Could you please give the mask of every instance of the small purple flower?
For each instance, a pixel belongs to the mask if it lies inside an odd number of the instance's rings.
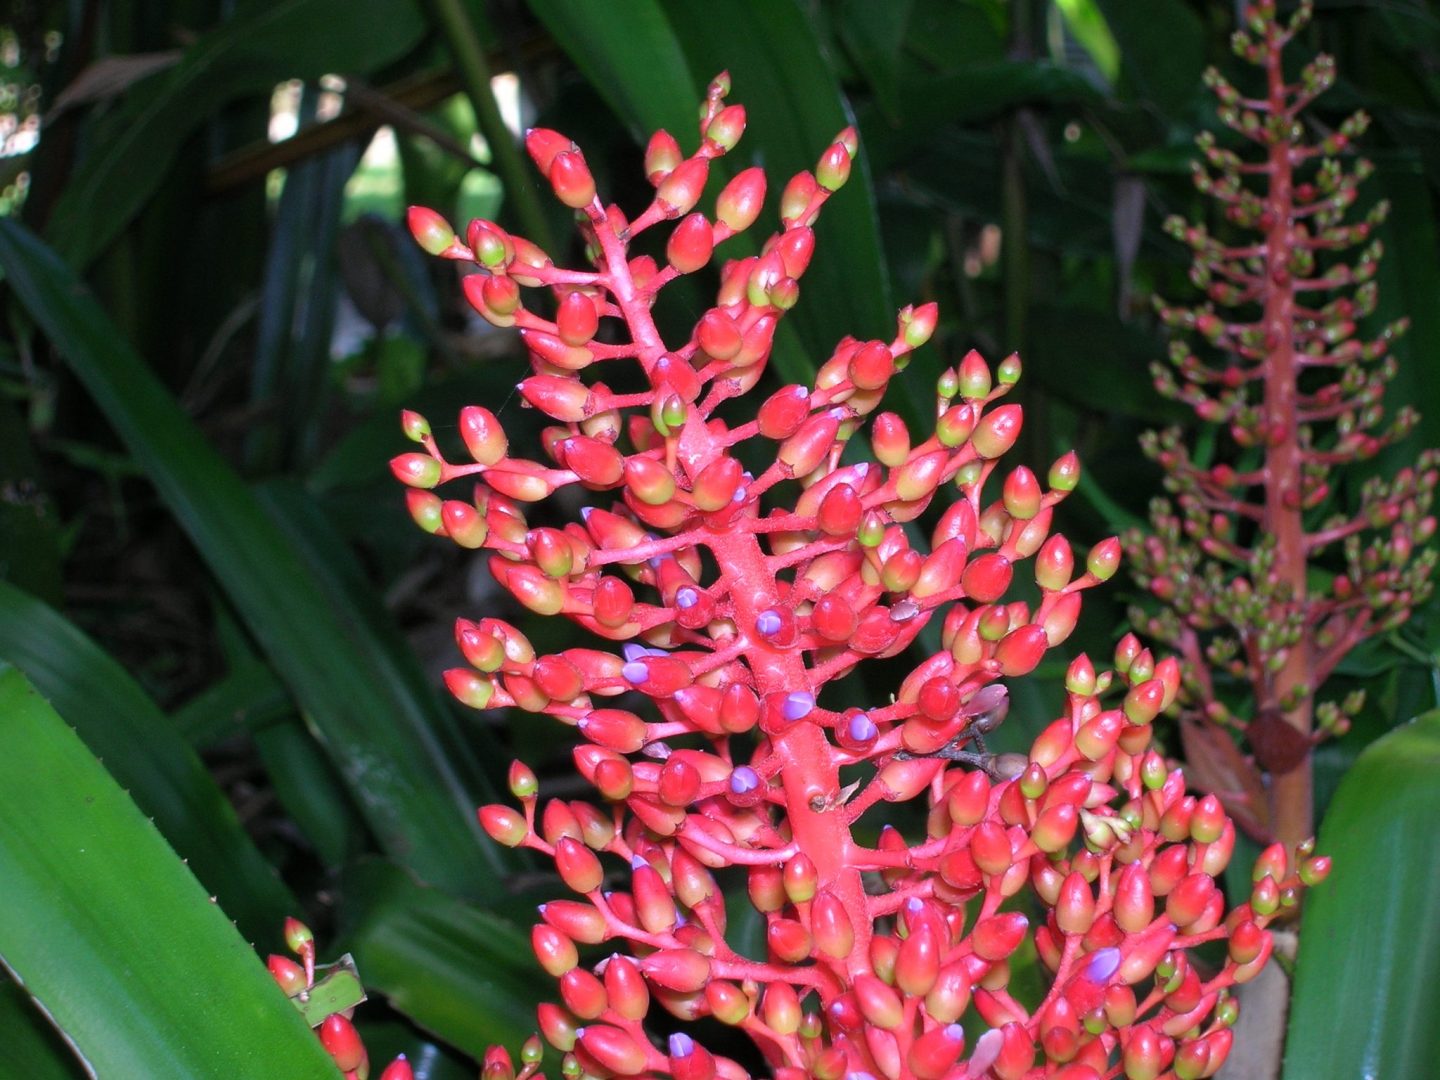
[[[802,691],[795,691],[787,694],[782,707],[782,713],[786,720],[796,721],[808,715],[814,708],[814,698],[812,694]]]
[[[1001,1029],[993,1028],[983,1033],[977,1040],[972,1050],[966,1075],[972,1077],[982,1076],[999,1056],[1003,1047],[1004,1037]]]
[[[769,638],[779,633],[783,625],[782,615],[774,609],[767,609],[757,616],[755,625],[758,633],[763,637]]]
[[[683,610],[687,610],[695,606],[699,601],[699,595],[697,590],[690,586],[683,586],[677,590],[675,600],[676,606]]]
[[[740,766],[733,771],[729,781],[731,790],[735,795],[745,795],[755,790],[759,786],[760,782],[758,775],[750,766]]]
[[[1091,982],[1100,983],[1107,982],[1119,968],[1122,958],[1121,950],[1114,947],[1107,947],[1095,951],[1090,958],[1085,968],[1084,977]]]
[[[866,743],[878,737],[878,729],[866,714],[860,713],[852,716],[849,720],[847,727],[848,734],[851,740],[856,743]]]
[[[624,664],[622,668],[622,676],[633,685],[643,685],[649,678],[649,668],[642,662],[637,659]]]
[[[669,1035],[668,1046],[670,1056],[674,1058],[684,1058],[689,1056],[694,1052],[695,1046],[693,1039],[682,1031]]]
[[[628,642],[622,645],[622,653],[626,661],[635,661],[648,654],[648,650],[643,646],[632,642]]]

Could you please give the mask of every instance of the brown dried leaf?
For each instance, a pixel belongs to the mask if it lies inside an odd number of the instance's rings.
[[[136,82],[149,75],[173,66],[182,57],[182,50],[176,50],[105,57],[87,66],[59,93],[44,118],[44,123],[48,125],[69,108],[118,96]]]

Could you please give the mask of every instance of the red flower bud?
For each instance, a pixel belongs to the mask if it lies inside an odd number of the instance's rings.
[[[690,993],[703,989],[710,976],[710,960],[692,949],[662,949],[643,958],[640,962],[640,966],[647,979],[655,985],[675,992]]]
[[[670,265],[683,274],[693,273],[709,263],[713,250],[714,240],[711,226],[703,214],[695,213],[684,218],[673,230],[667,244],[667,259]]]
[[[320,1041],[341,1072],[350,1072],[361,1069],[368,1059],[362,1040],[351,1021],[341,1014],[337,1013],[325,1018],[319,1029]]]
[[[1113,575],[1118,567],[1121,554],[1121,545],[1118,538],[1112,537],[1099,543],[1092,548],[1087,558],[1087,571],[1099,581],[1106,581]]]
[[[658,185],[656,198],[665,210],[667,217],[678,217],[689,212],[698,202],[708,177],[709,163],[706,158],[691,158],[681,163]]]
[[[644,157],[644,170],[651,183],[657,185],[676,168],[684,158],[676,140],[664,130],[658,130],[651,136]]]
[[[760,1014],[766,1024],[781,1036],[792,1035],[798,1030],[802,1017],[799,999],[792,986],[785,982],[775,982],[765,988],[761,1001]]]
[[[863,972],[855,976],[853,985],[857,1005],[866,1022],[884,1029],[893,1029],[899,1026],[903,1017],[903,1008],[901,1000],[895,990],[874,975]]]
[[[413,206],[407,210],[407,224],[412,236],[418,245],[429,254],[437,256],[444,254],[456,241],[455,233],[448,223],[436,212],[425,207]]]
[[[840,142],[831,145],[822,155],[816,167],[815,174],[816,181],[823,190],[831,192],[839,190],[849,177],[851,166],[851,152]]]
[[[789,919],[773,919],[767,929],[766,939],[770,950],[778,961],[786,963],[798,963],[810,955],[812,940],[804,925],[797,921]]]
[[[559,986],[562,999],[569,1010],[582,1020],[593,1020],[599,1018],[608,1006],[608,999],[603,984],[596,976],[582,968],[576,967],[561,975]]]
[[[766,191],[766,178],[762,169],[755,167],[740,172],[724,188],[716,202],[716,218],[734,233],[742,232],[756,220],[763,205]]]
[[[820,189],[815,177],[810,172],[802,172],[792,177],[782,193],[780,205],[780,214],[782,222],[788,226],[813,224],[813,214],[811,205]]]
[[[580,209],[590,205],[596,198],[595,183],[582,154],[577,151],[560,151],[552,160],[547,174],[557,198],[568,207]]]
[[[620,1076],[634,1076],[643,1072],[647,1064],[647,1056],[644,1048],[633,1038],[620,1028],[604,1024],[591,1024],[577,1030],[578,1044],[603,1068]]]
[[[1022,466],[1012,471],[1006,478],[1003,488],[1003,501],[1006,511],[1016,519],[1027,520],[1034,517],[1040,510],[1042,497],[1038,482],[1033,473],[1028,469]]]
[[[1020,433],[1023,411],[1019,405],[1007,405],[991,410],[982,417],[971,436],[971,443],[981,458],[990,459],[1001,457],[1012,447]]]
[[[1008,676],[1028,675],[1038,665],[1050,643],[1044,626],[1029,625],[1018,628],[1000,641],[995,652],[995,659],[1002,674]]]
[[[568,138],[553,130],[541,128],[531,128],[525,132],[525,142],[526,148],[541,173],[548,176],[554,159],[559,153],[574,150],[574,144]]]
[[[975,953],[983,959],[991,961],[1003,960],[1015,951],[1028,928],[1028,920],[1023,914],[1013,912],[992,916],[977,923],[972,933],[972,942]]]
[[[270,973],[287,997],[294,997],[306,990],[307,985],[304,967],[285,957],[273,953],[267,959],[267,967]]]
[[[397,456],[391,460],[390,465],[393,473],[400,482],[414,488],[433,488],[440,482],[442,467],[439,461],[427,454],[409,453]]]
[[[879,340],[864,344],[849,360],[848,374],[852,382],[861,389],[877,389],[885,386],[895,371],[895,359],[887,345]]]
[[[566,422],[577,422],[589,416],[595,409],[594,393],[577,379],[551,375],[535,375],[524,380],[518,387],[521,396],[533,406],[555,419]]]
[[[793,476],[806,476],[815,469],[834,447],[839,423],[835,416],[827,412],[811,416],[801,424],[798,430],[783,442],[777,454],[777,461],[787,467]]]
[[[990,553],[971,560],[961,576],[961,584],[967,597],[978,603],[990,603],[999,599],[1009,587],[1013,574],[1011,561],[997,553]]]
[[[746,118],[745,108],[741,105],[730,105],[721,110],[705,129],[705,138],[723,150],[732,149],[738,142],[745,128]]]

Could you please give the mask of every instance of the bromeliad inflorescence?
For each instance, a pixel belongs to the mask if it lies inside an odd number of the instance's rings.
[[[1387,419],[1382,397],[1397,368],[1391,342],[1406,328],[1403,320],[1365,334],[1364,323],[1375,311],[1383,201],[1357,221],[1350,214],[1371,164],[1341,160],[1369,122],[1362,112],[1319,134],[1307,130],[1307,111],[1334,80],[1334,61],[1320,54],[1287,78],[1284,60],[1312,8],[1306,0],[1287,23],[1270,2],[1252,5],[1234,42],[1238,55],[1261,69],[1264,83],[1249,98],[1213,69],[1207,77],[1224,123],[1261,151],[1248,157],[1204,134],[1195,175],[1198,188],[1222,206],[1226,223],[1214,232],[1176,218],[1167,227],[1194,251],[1190,278],[1206,295],[1196,306],[1159,304],[1165,323],[1193,337],[1173,343],[1170,367],[1156,366],[1156,387],[1229,435],[1220,453],[1191,451],[1177,429],[1148,436],[1144,449],[1164,467],[1176,502],[1156,501],[1153,534],[1126,537],[1139,580],[1164,605],[1158,616],[1137,609],[1134,624],[1177,649],[1185,661],[1180,713],[1187,754],[1202,782],[1227,794],[1227,807],[1254,837],[1296,844],[1312,831],[1311,749],[1323,736],[1343,733],[1364,699],[1358,694],[1316,706],[1315,695],[1350,650],[1370,636],[1396,629],[1432,591],[1434,517],[1430,513],[1440,457],[1432,450],[1388,480],[1348,481],[1343,473],[1409,432],[1418,417],[1408,404]],[[1242,759],[1232,734],[1239,731],[1252,758]],[[1358,507],[1344,503],[1351,485],[1358,488]]]
[[[493,413],[476,405],[459,417],[467,460],[447,459],[423,417],[407,412],[403,429],[424,449],[393,461],[421,527],[489,555],[493,577],[531,612],[569,617],[596,641],[542,656],[517,628],[492,617],[457,623],[465,665],[446,674],[451,692],[471,707],[544,713],[577,731],[576,765],[599,799],[540,801],[535,774],[516,762],[509,785],[520,806],[486,805],[479,817],[495,841],[545,853],[575,896],[542,905],[532,941],[540,964],[558,980],[560,1003],[541,1008],[539,1026],[569,1076],[741,1077],[745,1070],[680,1033],[658,1046],[642,1026],[654,1004],[684,1021],[709,1016],[748,1035],[776,1078],[1105,1077],[1212,1076],[1228,1054],[1237,1007],[1229,988],[1254,976],[1271,954],[1266,924],[1329,868],[1309,851],[1266,850],[1251,895],[1229,913],[1215,879],[1230,858],[1236,832],[1214,797],[1195,799],[1150,745],[1149,723],[1179,692],[1179,664],[1126,647],[1111,673],[1074,659],[1066,708],[1024,755],[987,753],[982,737],[1005,718],[1007,681],[1025,676],[1074,629],[1084,591],[1115,573],[1121,545],[1109,538],[1080,559],[1051,527],[1053,509],[1078,483],[1079,463],[1067,453],[1041,479],[1025,467],[997,471],[1020,431],[1021,407],[1001,402],[1021,374],[1015,356],[992,368],[974,352],[939,379],[933,432],[916,435],[879,405],[888,383],[934,332],[936,305],[903,308],[893,340],[843,340],[810,385],[785,385],[732,423],[719,408],[760,383],[780,318],[796,303],[823,205],[845,183],[858,147],[849,129],[780,195],[780,232],[720,268],[719,294],[685,341],[665,343],[651,316],[657,294],[759,218],[767,186],[759,168],[740,170],[721,190],[712,218],[697,210],[712,165],[736,145],[746,122],[723,74],[709,86],[694,154],[657,132],[644,157],[655,198],[634,217],[601,201],[581,150],[555,131],[531,130],[526,146],[560,200],[576,210],[593,266],[564,270],[528,241],[476,220],[461,238],[433,211],[412,209],[410,227],[427,252],[477,266],[463,290],[485,319],[521,334],[535,370],[518,392],[549,419],[538,459],[514,453]],[[935,618],[942,642],[875,708],[833,708],[826,690],[865,660],[903,654]],[[765,958],[743,956],[729,941],[722,883],[740,876],[765,923]],[[591,492],[580,522],[531,528],[525,508],[567,485]],[[922,836],[874,825],[880,805],[917,800],[928,808]],[[1038,997],[1011,991],[1012,962],[1033,944],[1047,979]],[[658,225],[670,228],[663,265],[629,246]],[[1005,601],[1014,575],[1028,561],[1039,599]],[[485,1076],[514,1076],[508,1056],[493,1050]],[[445,500],[432,489],[457,480],[473,490]],[[1228,938],[1210,964],[1190,950]],[[927,545],[917,521],[937,505]],[[869,419],[868,452],[853,444]]]

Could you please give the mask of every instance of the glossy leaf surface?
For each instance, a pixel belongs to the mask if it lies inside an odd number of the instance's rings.
[[[0,878],[5,884],[5,902],[0,905],[0,958],[52,1019],[91,1071],[101,1077],[186,1076],[284,1076],[293,1080],[332,1080],[335,1068],[291,1003],[280,993],[258,957],[161,836],[64,721],[16,669],[0,670],[0,790]]]

